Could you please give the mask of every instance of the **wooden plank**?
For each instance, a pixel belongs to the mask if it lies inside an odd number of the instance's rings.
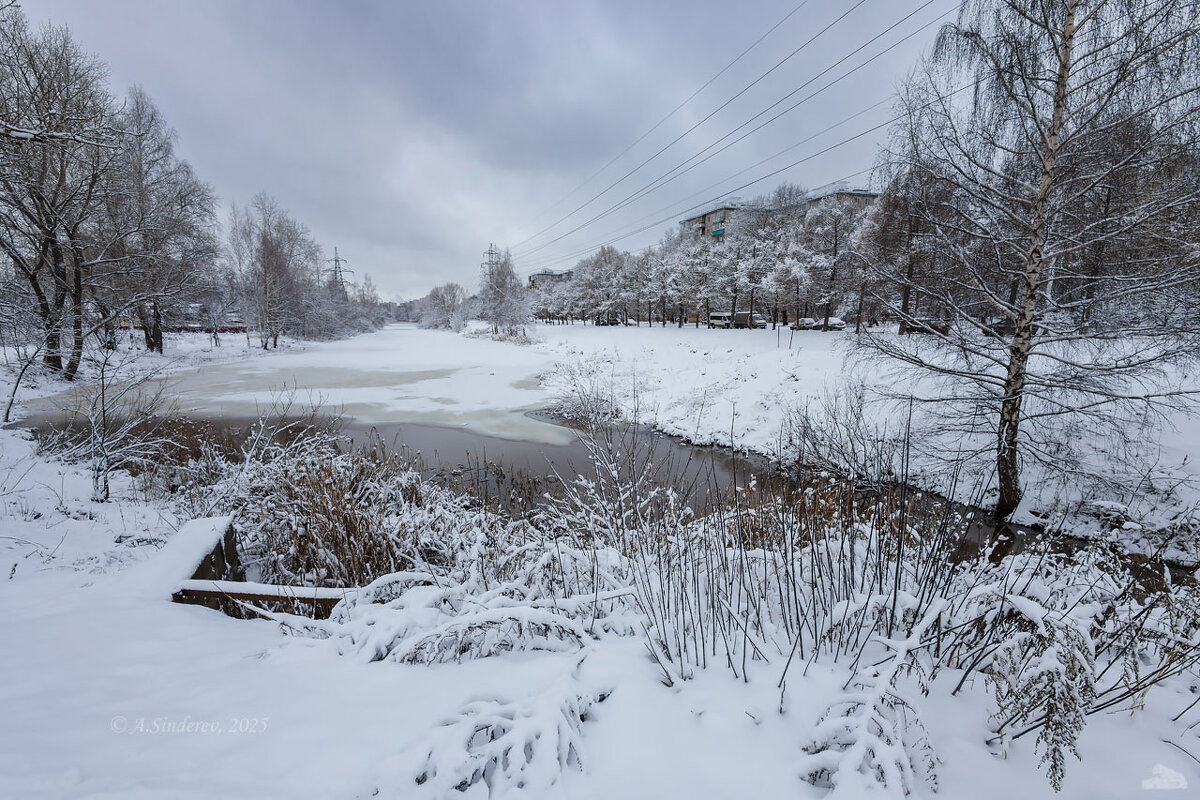
[[[192,603],[224,599],[258,603],[266,602],[293,601],[331,610],[351,590],[332,588],[289,586],[233,581],[189,580],[183,582],[172,596],[173,602]]]
[[[328,599],[336,601],[357,590],[342,588],[297,586],[259,583],[242,581],[192,579],[183,582],[179,585],[180,589],[200,591],[216,591],[228,594],[250,593],[268,596],[274,599]]]

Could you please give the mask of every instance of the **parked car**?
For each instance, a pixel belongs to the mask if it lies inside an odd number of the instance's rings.
[[[836,317],[829,317],[829,319],[818,324],[819,328],[837,331],[843,331],[846,327],[846,323],[843,319]]]
[[[708,323],[708,328],[728,328],[732,327],[733,321],[733,315],[728,312],[714,312],[709,314]]]
[[[815,319],[805,317],[807,318],[799,318],[793,321],[789,327],[793,330],[812,330],[819,327],[820,323]]]
[[[732,328],[765,328],[768,322],[760,314],[747,312],[738,312],[734,315]]]
[[[940,320],[932,317],[918,317],[905,326],[906,332],[911,333],[919,333],[939,335],[947,335],[950,330],[950,323],[944,320]]]

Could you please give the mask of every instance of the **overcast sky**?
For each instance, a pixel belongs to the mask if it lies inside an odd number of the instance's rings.
[[[886,121],[892,108],[885,103],[814,139],[813,134],[887,99],[935,36],[937,18],[954,7],[954,0],[785,0],[749,3],[648,0],[439,0],[418,3],[354,0],[38,0],[21,4],[32,22],[66,24],[80,43],[108,63],[115,91],[141,83],[179,134],[180,150],[228,206],[266,191],[313,231],[330,256],[335,245],[358,275],[368,272],[386,297],[415,297],[450,279],[474,289],[482,254],[490,242],[512,248],[519,273],[566,266],[608,241],[629,250],[653,243],[693,206],[734,194],[748,199],[786,180],[812,189],[870,168],[885,131],[874,132],[817,156],[820,151]],[[801,105],[742,141],[615,212],[589,223],[795,90],[795,94],[736,135],[800,101]],[[602,173],[591,178],[798,6],[803,6],[709,86]],[[622,182],[563,222],[558,222],[682,135],[799,47],[798,53]],[[805,162],[736,192],[741,185],[803,158]],[[874,61],[812,98],[806,97],[873,57]],[[869,41],[915,10],[916,15],[869,45]],[[751,166],[789,147],[790,151],[756,167]]]

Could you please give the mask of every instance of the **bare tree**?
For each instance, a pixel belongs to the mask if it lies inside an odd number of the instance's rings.
[[[285,212],[271,196],[258,194],[247,209],[234,208],[229,231],[230,249],[243,283],[247,322],[253,321],[262,348],[277,346],[280,335],[287,329],[301,335],[326,334],[325,330],[313,330],[312,295],[323,289],[318,280],[321,251],[308,229]]]
[[[113,105],[105,84],[105,69],[96,59],[81,50],[65,28],[48,26],[32,33],[18,9],[0,11],[0,110],[8,135],[0,138],[0,249],[11,262],[27,288],[31,306],[44,331],[43,361],[72,379],[80,366],[85,336],[86,292],[96,265],[87,252],[95,219],[111,186],[106,182],[119,148],[118,135],[113,126]]]
[[[219,251],[215,231],[215,194],[196,177],[189,164],[175,155],[175,133],[169,128],[157,107],[139,86],[131,90],[118,121],[124,134],[115,169],[117,190],[108,194],[93,260],[108,269],[97,269],[92,297],[99,305],[123,310],[126,306],[136,309],[148,350],[162,352],[164,320],[198,283],[203,273],[213,268]]]

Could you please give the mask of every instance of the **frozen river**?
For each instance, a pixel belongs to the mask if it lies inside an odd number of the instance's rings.
[[[177,371],[158,381],[165,386],[175,414],[241,426],[261,416],[284,396],[291,395],[290,416],[300,416],[316,404],[326,414],[342,414],[346,434],[361,443],[375,436],[421,456],[426,465],[451,469],[491,461],[528,474],[569,476],[590,471],[590,456],[575,430],[531,414],[550,405],[554,398],[540,386],[539,376],[554,366],[554,356],[540,349],[419,329],[409,325],[397,325],[346,340],[310,344],[301,350],[248,354],[244,359]],[[689,496],[706,494],[708,488],[742,482],[743,473],[761,474],[761,466],[719,449],[690,447],[670,437],[639,430],[629,433],[650,450],[644,458],[658,478],[684,488]],[[61,418],[64,409],[73,406],[70,392],[30,402],[24,424],[39,426]],[[244,348],[244,340],[227,339],[225,347]]]
[[[256,417],[289,391],[293,396],[293,413],[318,404],[327,412],[346,415],[356,427],[375,426],[388,429],[406,423],[452,427],[489,437],[566,446],[576,438],[569,429],[527,416],[528,411],[546,407],[552,399],[539,386],[538,375],[553,366],[553,358],[532,348],[423,330],[407,325],[394,325],[379,331],[344,340],[310,344],[305,348],[179,371],[163,379],[176,412],[194,417],[242,419]],[[47,415],[70,405],[69,393],[28,403],[32,415]],[[227,340],[226,347],[244,347],[244,340]]]

